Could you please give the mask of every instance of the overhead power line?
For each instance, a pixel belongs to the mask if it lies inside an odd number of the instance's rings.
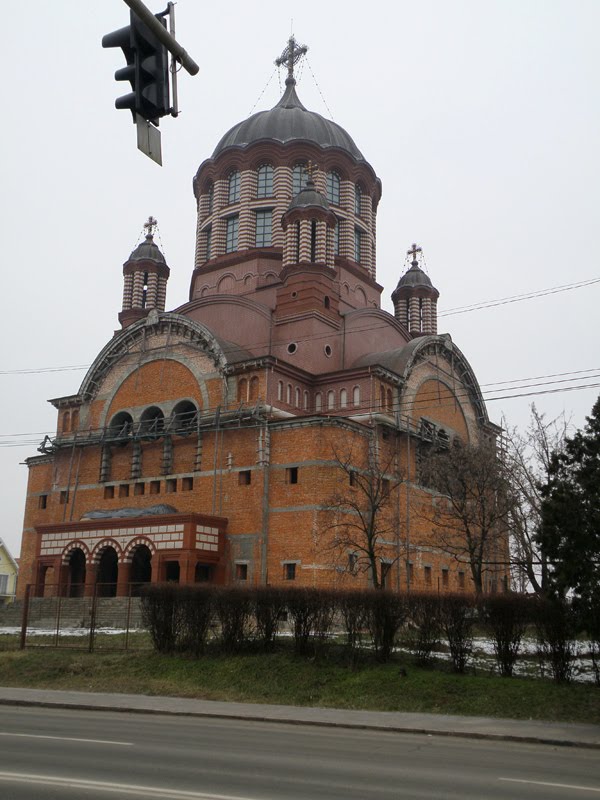
[[[600,282],[600,278],[595,278],[584,281],[553,287],[522,294],[494,300],[483,301],[470,305],[453,308],[438,312],[438,317],[441,317],[466,313],[473,311],[507,304],[514,303],[581,288],[595,284]]]

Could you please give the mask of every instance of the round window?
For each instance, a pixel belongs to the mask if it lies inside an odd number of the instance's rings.
[[[324,348],[325,355],[328,357],[331,357],[332,353],[332,348],[331,346],[327,344]]]
[[[288,344],[287,348],[287,352],[290,354],[294,354],[297,350],[297,344],[293,342]]]

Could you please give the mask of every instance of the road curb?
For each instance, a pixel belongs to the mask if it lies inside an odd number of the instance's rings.
[[[284,718],[278,715],[192,710],[177,710],[127,707],[58,700],[54,701],[0,698],[0,706],[37,707],[54,708],[117,713],[131,713],[219,719],[229,719],[239,721],[260,722],[355,730],[374,730],[380,732],[461,738],[480,740],[502,741],[545,745],[557,747],[576,747],[596,750],[600,750],[600,741],[596,742],[519,734],[432,728],[406,725],[380,724],[375,723],[292,718]]]

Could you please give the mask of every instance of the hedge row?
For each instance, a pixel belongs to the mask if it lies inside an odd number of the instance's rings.
[[[267,651],[274,649],[278,635],[284,632],[292,635],[295,654],[314,657],[342,641],[353,666],[371,654],[380,662],[388,662],[396,645],[400,643],[412,651],[421,665],[431,662],[442,641],[446,640],[454,671],[461,673],[467,669],[472,652],[474,626],[482,627],[492,641],[500,675],[511,677],[521,651],[525,630],[533,626],[537,635],[538,653],[556,682],[571,680],[576,651],[574,639],[585,625],[589,638],[596,681],[600,686],[600,634],[597,617],[583,614],[565,601],[534,598],[513,594],[488,596],[477,600],[471,595],[422,593],[399,594],[383,591],[333,591],[304,588],[184,586],[167,583],[147,587],[142,597],[142,614],[157,652],[202,655],[208,643],[226,654],[238,653],[252,645]]]

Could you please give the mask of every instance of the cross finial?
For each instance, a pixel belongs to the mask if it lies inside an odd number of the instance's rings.
[[[417,254],[422,252],[422,248],[413,243],[411,249],[407,251],[407,255],[410,256],[412,255],[413,259],[410,266],[418,267]]]
[[[306,168],[306,172],[310,181],[314,183],[314,177],[318,170],[318,165],[309,159]]]
[[[297,43],[293,34],[291,34],[286,47],[279,58],[274,61],[277,67],[284,65],[288,67],[288,76],[287,80],[292,81],[294,80],[294,66],[307,51],[308,47],[305,45],[300,45]]]
[[[144,229],[146,230],[146,234],[147,238],[153,237],[154,231],[158,224],[156,219],[152,216],[149,216],[148,220],[144,224]]]

